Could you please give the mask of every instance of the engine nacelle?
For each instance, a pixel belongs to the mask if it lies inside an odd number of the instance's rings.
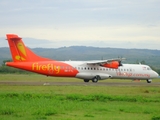
[[[105,67],[110,68],[118,69],[119,66],[122,66],[120,62],[118,61],[112,61],[112,62],[104,64],[104,65],[101,66]]]

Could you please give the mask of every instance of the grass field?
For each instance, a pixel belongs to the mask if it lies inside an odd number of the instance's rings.
[[[76,86],[67,85],[61,86],[47,86],[41,85],[37,86],[17,85],[9,85],[0,84],[0,120],[98,120],[96,119],[103,120],[160,120],[160,87],[148,86],[94,86],[86,86],[88,85]],[[84,82],[78,79],[64,78],[57,78],[47,77],[39,75],[24,75],[4,74],[0,74],[0,82],[5,81],[25,81],[35,82],[34,81],[40,82],[42,81],[47,82],[51,81],[60,82]],[[110,81],[119,82],[130,82],[132,81],[120,80],[122,81],[115,80],[101,81],[104,82],[112,82]],[[158,79],[152,82],[160,82],[160,80]]]

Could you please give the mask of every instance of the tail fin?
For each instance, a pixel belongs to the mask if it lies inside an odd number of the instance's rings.
[[[50,61],[50,59],[41,57],[32,52],[30,49],[25,46],[22,40],[23,39],[17,36],[19,35],[11,34],[7,34],[7,36],[6,34],[7,38],[10,49],[11,55],[12,53],[12,58],[14,62],[29,62],[42,61],[46,61],[46,60]]]

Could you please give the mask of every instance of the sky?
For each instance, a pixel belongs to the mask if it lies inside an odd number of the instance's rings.
[[[89,46],[104,47],[125,48],[160,49],[160,0],[33,0],[0,0],[0,47],[7,46],[6,41],[1,42],[7,33],[12,33],[17,34],[24,39],[28,46],[35,47],[42,47],[46,48],[51,47],[55,48],[60,47],[67,46],[80,45]],[[30,39],[27,41],[28,37]]]

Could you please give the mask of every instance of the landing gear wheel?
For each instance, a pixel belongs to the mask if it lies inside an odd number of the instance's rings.
[[[92,80],[93,83],[97,83],[98,81],[98,80],[95,76]]]
[[[153,81],[151,79],[147,79],[147,83],[151,83]]]
[[[84,82],[89,82],[89,80],[88,79],[84,79]]]
[[[92,80],[92,82],[97,83],[100,78],[99,76],[95,76]]]

